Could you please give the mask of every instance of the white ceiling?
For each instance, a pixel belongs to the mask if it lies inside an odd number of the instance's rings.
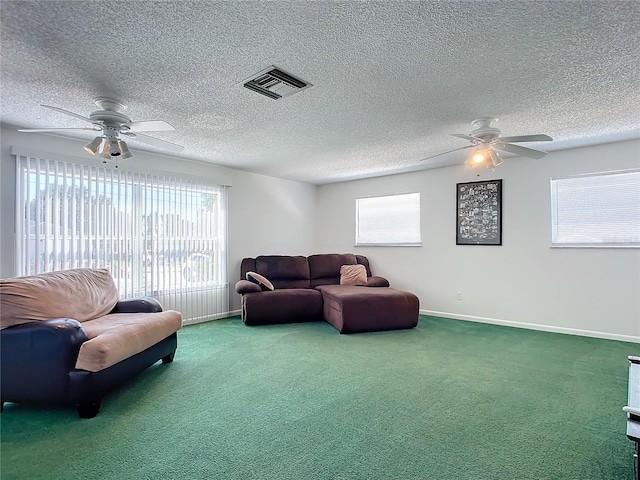
[[[498,116],[503,135],[549,134],[555,142],[523,145],[547,151],[640,136],[640,1],[627,1],[263,1],[1,1],[1,123],[19,127],[84,127],[83,121],[38,106],[45,103],[87,116],[97,108],[92,101],[97,96],[116,97],[129,105],[125,113],[134,120],[165,120],[177,128],[175,132],[154,132],[149,135],[186,146],[181,156],[257,173],[317,184],[463,163],[467,149],[425,161],[420,159],[466,145],[465,141],[447,134],[471,132],[471,121],[482,116]],[[272,64],[314,85],[308,89],[279,101],[270,99],[242,87],[241,81]],[[152,148],[127,139],[135,158],[135,150]],[[87,132],[77,138],[93,138]]]

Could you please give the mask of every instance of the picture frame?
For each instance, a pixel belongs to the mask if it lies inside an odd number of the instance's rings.
[[[456,209],[456,245],[502,245],[502,179],[484,181],[457,183]]]

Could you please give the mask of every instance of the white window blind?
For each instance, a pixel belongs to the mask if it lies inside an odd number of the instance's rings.
[[[420,211],[420,193],[415,193],[404,194],[356,199],[356,246],[376,245],[381,246],[421,246]]]
[[[640,170],[626,170],[552,179],[551,184],[552,228],[552,246],[575,247],[640,247]]]
[[[183,179],[141,174],[17,155],[17,213],[17,260],[16,271],[21,275],[76,268],[107,268],[111,273],[122,297],[151,296],[159,300],[165,309],[174,309],[181,312],[186,323],[194,323],[227,316],[228,298],[226,227],[227,220],[225,187]]]

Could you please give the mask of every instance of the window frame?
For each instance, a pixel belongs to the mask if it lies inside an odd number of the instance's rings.
[[[579,248],[634,249],[640,248],[640,241],[636,242],[626,241],[611,241],[607,242],[603,241],[572,241],[562,240],[563,236],[557,231],[560,227],[558,220],[559,211],[562,207],[558,208],[558,182],[565,180],[577,180],[582,178],[605,177],[631,174],[638,175],[640,181],[640,169],[626,169],[622,170],[607,171],[565,176],[553,177],[550,180],[550,206],[551,248]],[[636,214],[640,216],[640,201],[636,205]],[[597,193],[594,188],[590,193],[591,197]],[[587,230],[581,232],[585,235],[589,233]],[[585,184],[585,188],[589,187]]]
[[[386,195],[379,195],[356,198],[355,207],[355,238],[354,247],[372,246],[391,247],[418,247],[422,246],[421,226],[421,197],[420,192],[410,192],[406,193],[402,193]],[[362,222],[361,217],[361,202],[374,199],[396,198],[400,196],[417,196],[417,229],[418,241],[374,241],[363,241],[360,239],[364,236],[360,230]]]
[[[70,159],[49,159],[44,156],[12,151],[16,161],[15,222],[15,275],[29,275],[73,268],[105,268],[109,270],[122,298],[151,296],[159,300],[165,308],[182,311],[184,323],[197,323],[227,316],[229,307],[227,245],[227,185],[175,174],[150,174],[96,166]]]

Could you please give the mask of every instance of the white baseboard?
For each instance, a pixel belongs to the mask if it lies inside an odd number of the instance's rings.
[[[229,317],[236,316],[241,314],[241,310],[235,310],[233,311],[227,311],[229,312],[219,314],[213,317],[207,317],[183,322],[183,326],[190,325],[194,325],[200,323],[204,323],[212,321],[220,320],[225,319]]]
[[[520,322],[468,315],[463,315],[459,314],[420,309],[420,314],[432,316],[442,317],[474,322],[492,324],[527,329],[566,334],[598,338],[628,342],[635,343],[640,343],[640,336],[632,336],[578,329]]]
[[[571,328],[521,322],[484,317],[428,310],[424,309],[420,309],[419,313],[425,315],[455,319],[474,322],[498,325],[526,329],[573,335],[614,340],[633,343],[640,343],[640,336],[632,336],[578,329]],[[241,310],[237,309],[218,316],[215,320],[241,315]],[[203,320],[207,322],[212,320]],[[193,322],[192,324],[200,322]]]

